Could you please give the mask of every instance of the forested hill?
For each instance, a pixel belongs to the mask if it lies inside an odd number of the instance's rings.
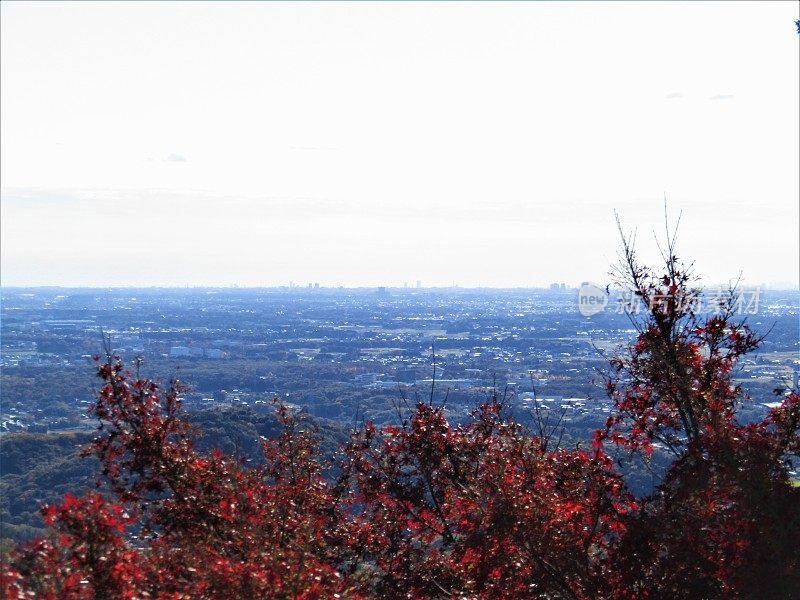
[[[10,547],[10,540],[19,541],[43,535],[44,531],[39,509],[41,503],[59,503],[67,492],[78,494],[95,486],[99,471],[97,460],[93,457],[81,457],[81,448],[95,436],[91,433],[7,433],[0,436],[0,522],[1,549]],[[261,437],[269,438],[279,434],[279,426],[273,414],[258,414],[245,407],[224,407],[188,413],[187,417],[202,433],[197,439],[197,447],[202,450],[218,448],[226,454],[238,454],[245,460],[258,461],[261,457],[259,442]],[[347,437],[345,429],[327,420],[307,417],[308,426],[317,430],[324,456],[333,457],[338,447]]]

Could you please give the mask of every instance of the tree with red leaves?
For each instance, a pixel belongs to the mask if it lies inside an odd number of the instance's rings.
[[[180,416],[180,394],[184,387],[176,380],[164,394],[154,382],[131,378],[119,360],[111,356],[97,371],[104,384],[92,409],[100,421],[98,437],[87,451],[99,456],[113,501],[93,492],[83,499],[67,497],[62,505],[43,508],[45,519],[54,529],[52,540],[41,540],[20,549],[4,575],[5,597],[100,598],[141,597],[186,598],[249,598],[270,597],[327,598],[344,590],[345,583],[339,572],[347,522],[323,477],[312,432],[302,429],[286,407],[280,406],[277,414],[285,430],[279,438],[263,442],[265,463],[251,469],[217,451],[203,456],[195,450],[189,424]]]
[[[621,517],[636,508],[609,459],[581,451],[547,450],[540,439],[529,435],[519,425],[502,418],[502,404],[496,396],[478,409],[468,424],[456,428],[448,424],[442,408],[420,402],[402,427],[386,427],[380,435],[370,427],[354,435],[348,450],[348,475],[355,485],[357,545],[370,571],[367,596],[385,598],[481,597],[486,598],[593,598],[606,588],[609,550],[622,535]]]
[[[800,540],[800,489],[793,487],[788,475],[791,457],[799,457],[800,400],[795,389],[760,423],[740,424],[735,416],[737,403],[749,400],[732,378],[740,358],[757,349],[761,341],[743,321],[736,321],[735,308],[741,304],[736,288],[732,288],[703,313],[698,310],[702,292],[694,283],[690,265],[683,265],[675,255],[675,236],[668,233],[662,273],[656,273],[639,262],[631,238],[623,238],[621,267],[616,271],[617,282],[634,293],[644,306],[644,313],[630,315],[639,335],[626,353],[613,359],[606,387],[617,409],[594,438],[597,449],[607,440],[647,458],[657,443],[676,457],[654,495],[642,500],[640,510],[627,516],[626,535],[617,548],[614,567],[618,576],[617,593],[638,597],[703,598],[787,598],[800,596],[800,562],[797,551]]]

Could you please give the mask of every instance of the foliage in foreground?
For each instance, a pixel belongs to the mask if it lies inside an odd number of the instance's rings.
[[[469,424],[449,425],[442,408],[422,402],[400,415],[398,425],[377,429],[369,424],[351,434],[333,479],[327,477],[313,430],[285,406],[276,405],[283,433],[262,442],[264,462],[255,466],[217,451],[201,452],[194,446],[195,433],[182,414],[179,382],[164,390],[127,372],[114,356],[97,367],[103,385],[93,410],[100,423],[97,437],[86,451],[100,459],[104,488],[42,508],[50,535],[17,548],[1,574],[5,598],[566,598],[788,598],[799,594],[800,491],[788,478],[788,458],[800,455],[800,396],[793,392],[759,424],[738,425],[734,409],[743,392],[730,382],[737,360],[757,347],[760,340],[733,319],[733,296],[712,316],[695,315],[692,300],[699,292],[670,249],[664,273],[653,277],[625,245],[623,274],[648,309],[636,323],[640,334],[625,356],[615,359],[606,386],[617,407],[591,448],[568,450],[555,445],[544,427],[534,436],[506,417],[497,396],[476,410]],[[676,458],[654,495],[637,499],[630,494],[606,451],[609,444],[648,456],[655,443],[671,450]]]

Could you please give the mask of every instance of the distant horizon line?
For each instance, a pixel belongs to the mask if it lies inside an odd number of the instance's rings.
[[[554,288],[549,285],[483,286],[461,285],[457,284],[420,286],[388,285],[320,285],[316,287],[308,285],[189,285],[87,285],[0,285],[0,290],[225,290],[275,290],[298,291],[341,290],[369,290],[373,291],[386,290],[412,291],[431,290],[529,290],[556,291],[576,291],[585,283],[594,283],[587,281],[577,285],[564,283],[565,287]],[[800,291],[800,285],[786,282],[776,283],[742,284],[735,286],[741,289],[759,288],[774,291]],[[706,285],[700,285],[701,290],[721,287],[727,288],[730,283],[713,283]],[[611,289],[616,289],[612,284]]]

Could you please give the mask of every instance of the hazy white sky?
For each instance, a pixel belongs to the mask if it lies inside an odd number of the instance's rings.
[[[709,281],[726,281],[742,272],[747,283],[798,283],[799,57],[796,2],[632,3],[288,3],[100,3],[74,4],[2,2],[1,72],[2,285],[279,285],[314,282],[324,285],[451,285],[522,286],[604,279],[619,244],[612,210],[618,209],[625,224],[637,228],[646,255],[653,249],[652,230],[661,231],[664,193],[674,214],[683,211],[680,247]]]

